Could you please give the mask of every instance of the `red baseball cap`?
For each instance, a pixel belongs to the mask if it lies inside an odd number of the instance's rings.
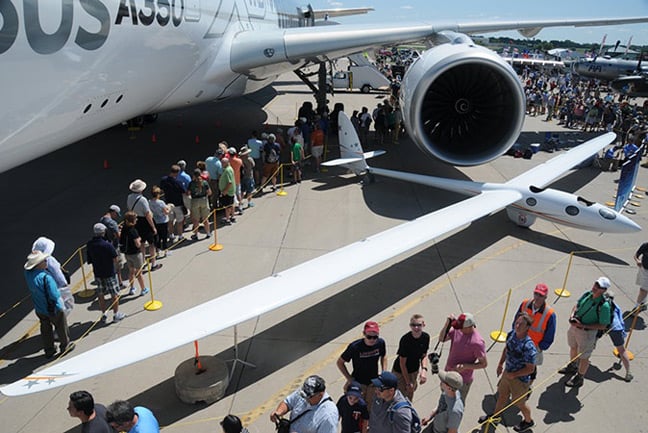
[[[541,295],[542,296],[547,296],[549,290],[546,284],[542,283],[538,283],[540,284],[537,284],[534,290],[534,293],[537,293]]]
[[[364,328],[364,334],[372,332],[378,334],[379,334],[379,326],[377,322],[373,321],[369,321],[365,323]]]

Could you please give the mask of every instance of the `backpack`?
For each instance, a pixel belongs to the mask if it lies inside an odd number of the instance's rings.
[[[608,333],[611,328],[614,318],[615,310],[619,308],[614,302],[612,297],[608,296],[607,293],[603,295],[604,301],[599,303],[597,306],[597,318],[600,317],[600,310],[602,305],[606,302],[608,302],[610,306],[610,323],[607,325],[605,330],[597,330],[597,338],[600,338]]]
[[[422,429],[420,418],[416,410],[412,407],[410,402],[406,399],[407,400],[396,403],[389,411],[389,419],[393,424],[393,413],[402,407],[406,407],[410,408],[411,412],[410,433],[421,433]]]
[[[268,153],[266,157],[266,161],[269,163],[274,163],[278,162],[279,158],[279,156],[276,151],[276,147],[273,145]]]

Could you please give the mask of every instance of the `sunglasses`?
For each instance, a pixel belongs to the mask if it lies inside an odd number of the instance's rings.
[[[365,335],[365,339],[366,338],[370,340],[376,340],[380,337],[377,335]]]
[[[424,325],[421,323],[410,323],[409,326],[412,327],[421,327]]]

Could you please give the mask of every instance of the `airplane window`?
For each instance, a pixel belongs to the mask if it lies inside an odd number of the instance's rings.
[[[123,95],[120,95],[116,100],[115,102],[118,103],[123,99]]]
[[[535,198],[531,197],[530,197],[526,199],[526,204],[529,206],[535,206],[537,204],[537,200]]]
[[[607,208],[601,208],[600,210],[599,208],[599,213],[604,219],[613,220],[616,218],[616,213],[611,210]]]
[[[92,105],[93,104],[88,104],[83,111],[83,114],[85,114],[91,109]]]
[[[575,206],[570,205],[565,208],[565,211],[568,215],[575,216],[579,214],[579,209]]]
[[[541,188],[531,185],[529,187],[530,191],[531,191],[536,194],[544,191],[545,189],[546,188]]]
[[[108,99],[106,99],[102,102],[101,107],[102,108],[104,108],[108,102]]]

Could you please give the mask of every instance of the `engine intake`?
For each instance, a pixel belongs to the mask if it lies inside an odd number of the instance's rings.
[[[422,150],[448,163],[462,166],[477,165],[493,160],[507,151],[518,137],[524,120],[525,106],[524,92],[520,80],[511,66],[495,53],[483,47],[462,43],[439,45],[425,52],[407,71],[401,87],[401,105],[407,131]]]

